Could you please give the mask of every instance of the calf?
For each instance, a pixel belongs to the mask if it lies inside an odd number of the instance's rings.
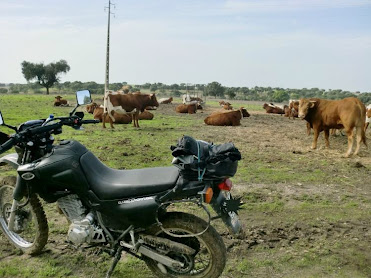
[[[185,113],[192,114],[196,113],[197,107],[197,103],[192,103],[194,104],[182,104],[177,106],[175,110],[176,110],[177,113]]]
[[[329,130],[332,128],[339,129],[344,128],[348,138],[348,148],[345,157],[349,157],[352,151],[354,130],[355,129],[357,140],[357,145],[354,154],[358,154],[361,142],[362,142],[367,146],[364,128],[366,109],[363,103],[358,99],[354,97],[350,97],[340,100],[328,100],[315,98],[307,99],[300,99],[299,104],[299,112],[298,114],[299,118],[305,119],[310,125],[310,126],[314,131],[314,136],[312,145],[312,149],[316,149],[318,137],[320,132],[324,130],[326,147],[329,147]]]
[[[57,96],[55,97],[54,106],[67,106],[68,104],[67,100],[62,99],[62,97],[61,96]]]
[[[110,122],[115,120],[112,114],[112,111],[122,114],[132,114],[133,126],[139,128],[138,117],[139,113],[144,111],[147,106],[154,106],[158,107],[159,105],[156,98],[155,94],[149,94],[151,95],[143,94],[129,94],[109,93],[105,98],[106,105],[107,111],[105,111],[105,115],[107,112],[110,118]],[[103,126],[105,129],[105,117],[103,117]]]
[[[86,106],[86,109],[88,113],[93,114],[94,119],[99,120],[101,123],[103,120],[104,109],[96,103],[92,103],[92,104]],[[113,112],[113,116],[116,124],[128,124],[132,122],[132,118],[130,115],[124,114],[120,114]],[[114,122],[110,121],[109,115],[105,115],[105,121],[110,123],[111,128],[114,128],[113,123]]]
[[[270,104],[264,103],[263,108],[264,109],[266,110],[266,113],[281,114],[285,114],[284,109],[281,108],[271,103]]]
[[[245,108],[241,107],[239,110],[233,111],[227,111],[215,112],[210,115],[206,118],[204,120],[205,124],[209,125],[218,126],[239,126],[240,122],[243,117],[249,117],[250,115]]]

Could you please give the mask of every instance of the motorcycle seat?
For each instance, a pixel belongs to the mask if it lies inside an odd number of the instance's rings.
[[[89,151],[80,157],[81,166],[92,191],[93,191],[100,200],[110,200],[130,198],[141,196],[147,196],[165,191],[174,187],[179,177],[179,169],[173,166],[169,167],[162,167],[126,170],[121,170],[113,169],[103,164],[94,154]]]

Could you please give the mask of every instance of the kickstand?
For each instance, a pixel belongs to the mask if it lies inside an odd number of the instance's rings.
[[[110,278],[110,277],[114,270],[117,264],[121,257],[122,253],[123,247],[120,246],[117,250],[115,255],[114,258],[114,259],[111,266],[106,275],[106,278]]]

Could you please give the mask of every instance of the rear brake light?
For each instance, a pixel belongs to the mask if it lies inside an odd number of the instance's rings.
[[[232,183],[230,179],[228,179],[224,180],[222,183],[221,182],[218,186],[220,190],[230,191],[232,187]]]

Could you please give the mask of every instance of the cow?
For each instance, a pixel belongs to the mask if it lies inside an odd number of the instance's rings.
[[[63,99],[62,98],[61,96],[57,96],[55,97],[54,106],[68,106],[68,101]]]
[[[205,124],[209,125],[218,126],[239,126],[240,122],[243,117],[249,117],[250,115],[245,108],[241,107],[239,110],[229,111],[225,111],[215,112],[210,115],[204,119]]]
[[[354,155],[357,155],[362,141],[367,148],[367,144],[364,129],[365,117],[366,109],[363,103],[358,99],[354,97],[349,97],[341,100],[328,100],[316,98],[304,99],[300,99],[299,104],[299,110],[298,114],[299,118],[306,120],[314,131],[314,135],[312,145],[312,149],[316,149],[319,132],[324,131],[325,135],[325,141],[326,147],[329,147],[329,130],[332,128],[339,129],[344,128],[348,138],[348,148],[345,154],[345,157],[349,157],[352,151],[354,130],[355,129],[357,144]]]
[[[297,100],[291,100],[290,98],[289,103],[289,120],[292,116],[293,120],[295,117],[298,117],[299,103],[299,101]]]
[[[93,116],[95,120],[99,120],[101,122],[103,121],[103,117],[104,111],[103,107],[98,105],[98,104],[93,102],[92,104],[86,106],[86,109],[88,113],[93,114]],[[128,124],[132,122],[132,118],[130,115],[124,114],[120,114],[113,112],[113,116],[116,124]],[[108,115],[106,115],[106,122],[110,122],[111,129],[112,128],[114,128],[113,124],[114,123],[108,119],[110,119]]]
[[[197,97],[190,97],[190,102],[197,101],[199,103],[203,103],[204,102],[201,98]]]
[[[285,114],[284,109],[277,106],[272,103],[269,104],[265,103],[264,102],[263,109],[267,110],[266,111],[266,113],[281,114]]]
[[[232,105],[228,102],[222,101],[219,101],[219,105],[223,107],[225,105]]]
[[[161,104],[169,104],[173,101],[173,97],[169,97],[171,98],[162,98],[157,101]]]
[[[138,119],[141,120],[152,120],[154,117],[154,115],[148,111],[144,110],[146,111],[141,112],[138,116]]]
[[[192,114],[196,113],[197,107],[197,103],[194,103],[190,104],[181,104],[176,107],[175,110],[178,113],[185,113]]]
[[[110,118],[110,122],[115,120],[112,114],[112,111],[122,114],[132,114],[133,126],[139,128],[138,117],[139,113],[144,111],[147,106],[154,106],[158,107],[159,105],[156,98],[155,94],[126,94],[112,93],[108,93],[105,99],[107,111],[105,111],[105,115],[107,112]],[[103,128],[105,128],[105,117],[103,117]]]
[[[233,108],[231,104],[229,103],[227,103],[223,105],[223,109],[228,110],[233,110]]]

